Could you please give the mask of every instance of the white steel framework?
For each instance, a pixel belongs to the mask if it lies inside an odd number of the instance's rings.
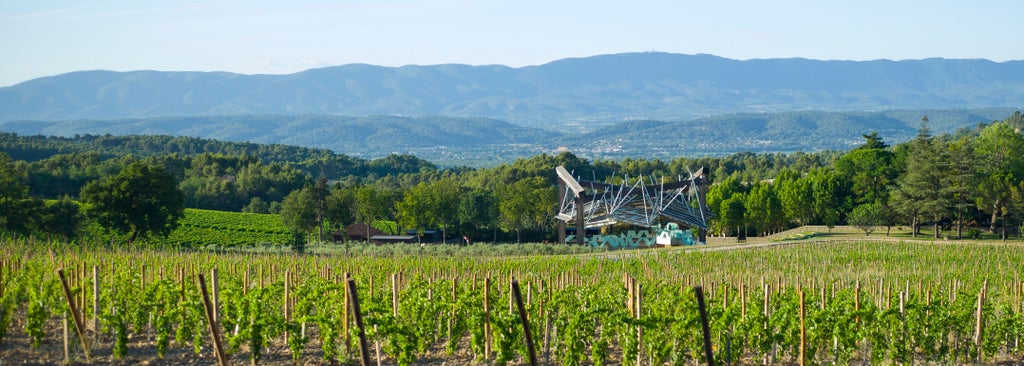
[[[560,197],[559,211],[556,217],[565,223],[576,223],[575,227],[593,228],[622,222],[644,227],[651,227],[673,221],[684,228],[694,227],[706,229],[711,214],[705,203],[706,190],[705,177],[702,169],[690,175],[689,179],[666,183],[664,178],[658,180],[642,178],[631,180],[626,176],[619,185],[576,179],[564,167],[560,166],[555,169],[559,179]],[[582,216],[582,226],[579,220]]]

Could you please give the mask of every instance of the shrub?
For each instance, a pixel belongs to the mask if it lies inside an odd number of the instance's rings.
[[[967,238],[972,239],[978,239],[980,235],[979,229],[975,228],[971,228],[969,229],[968,229],[965,235]]]

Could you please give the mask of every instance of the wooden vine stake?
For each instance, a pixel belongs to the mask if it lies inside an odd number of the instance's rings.
[[[90,354],[89,341],[85,336],[83,319],[76,305],[63,269],[58,269],[57,272],[61,282],[69,307],[71,313],[72,313],[77,333],[79,337],[87,362],[91,356]]]
[[[640,321],[642,313],[642,286],[634,280],[635,290],[634,292],[636,297],[634,301],[635,309],[635,319]],[[643,345],[643,327],[638,324],[637,327],[637,342],[638,348],[636,364],[638,365],[642,365]]]
[[[746,319],[746,304],[747,300],[746,295],[746,283],[742,283],[740,287],[739,294],[740,303],[741,311],[741,319]]]
[[[978,296],[976,312],[976,324],[975,328],[974,341],[978,351],[978,356],[980,360],[982,354],[983,336],[983,325],[982,312],[984,300],[984,290],[979,292]]]
[[[860,292],[861,288],[860,281],[859,278],[856,282],[855,287],[855,291],[854,298],[855,296],[854,305],[855,311],[859,312],[860,308]],[[859,324],[859,315],[855,320],[856,323]]]
[[[369,351],[359,303],[354,279],[347,279],[347,290],[351,304],[351,310],[355,320],[355,323],[358,329],[359,346],[362,366],[369,366],[370,362]]]
[[[805,315],[805,294],[803,290],[799,290],[799,297],[800,305],[799,309],[800,325],[800,334],[799,357],[799,365],[802,366],[806,365],[806,338]]]
[[[284,278],[284,292],[283,311],[283,315],[285,322],[289,322],[291,313],[290,304],[290,300],[291,296],[290,291],[290,272],[286,270]],[[289,337],[292,336],[286,329],[284,335],[285,344],[288,344]]]
[[[391,277],[392,291],[392,300],[393,316],[397,318],[398,316],[399,303],[398,290],[398,274],[393,272]]]
[[[541,313],[544,319],[544,345],[545,363],[550,365],[550,355],[552,335],[552,329],[553,325],[550,316],[542,310]],[[553,283],[548,283],[544,284],[547,294],[546,299],[541,302],[542,306],[541,307],[543,310],[543,304],[552,300]]]
[[[86,283],[87,275],[87,263],[81,263],[79,275],[76,277],[69,283],[76,284],[81,289],[80,293],[80,299],[78,303],[79,306],[80,316],[83,321],[85,320],[86,309],[87,299]],[[82,323],[86,326],[85,331],[88,331],[88,324]]]
[[[512,275],[512,271],[510,269],[509,278],[509,289],[508,304],[508,308],[509,314],[513,314],[515,313],[514,304],[515,306],[514,301],[511,289],[511,285],[512,281],[515,281],[515,277]]]
[[[70,358],[69,339],[69,330],[68,324],[67,313],[65,312],[62,316],[63,340],[64,364],[70,364],[71,362]]]
[[[100,327],[99,329],[100,306],[99,304],[100,300],[99,270],[97,265],[93,265],[93,316],[92,320],[93,338],[91,344],[93,345],[98,344]]]
[[[533,337],[525,308],[523,302],[520,290],[519,284],[514,278],[511,282],[512,295],[514,298],[522,324],[529,356],[529,361],[531,366],[537,366],[537,361],[536,352],[533,341]]]
[[[489,358],[491,349],[491,340],[490,307],[489,299],[491,282],[490,277],[486,277],[484,283],[484,296],[483,300],[484,312],[484,359]]]
[[[219,321],[218,307],[219,301],[219,274],[217,268],[213,268],[211,272],[212,310],[212,321],[215,322]]]
[[[452,306],[451,315],[447,321],[447,336],[450,340],[453,336],[452,330],[453,326],[453,322],[457,315],[458,299],[458,294],[457,290],[458,278],[454,277],[452,280],[451,294],[452,300]]]
[[[344,291],[344,307],[342,321],[342,327],[344,336],[345,348],[346,355],[351,354],[351,340],[349,330],[350,321],[349,317],[351,305],[351,298],[348,290]],[[344,277],[343,279],[347,286],[347,282],[350,278],[350,272],[344,272]]]
[[[212,304],[206,288],[205,279],[202,273],[197,275],[203,302],[205,314],[207,318],[211,337],[213,341],[214,349],[220,366],[225,366],[229,364],[224,350],[222,338],[219,329],[219,325],[214,316],[214,305]]]
[[[713,347],[712,347],[708,316],[703,293],[703,288],[700,286],[696,286],[695,291],[698,304],[698,309],[700,317],[703,339],[703,347],[707,364],[710,366],[714,366],[713,351]]]

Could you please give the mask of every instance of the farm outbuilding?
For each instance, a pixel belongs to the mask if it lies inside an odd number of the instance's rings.
[[[335,242],[345,241],[344,235],[347,235],[348,240],[357,241],[369,241],[372,237],[380,235],[385,235],[385,233],[365,223],[356,223],[346,227],[344,231],[338,231],[334,233],[333,238]]]
[[[417,242],[416,235],[375,235],[370,238],[371,242],[380,244],[381,243],[413,243]]]

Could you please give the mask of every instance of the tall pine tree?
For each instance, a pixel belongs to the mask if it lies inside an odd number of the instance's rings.
[[[930,134],[927,117],[925,116],[918,131],[917,138],[911,143],[906,160],[906,172],[897,179],[897,185],[892,197],[893,206],[912,220],[913,236],[917,236],[920,230],[920,226],[925,219],[931,219],[934,226],[934,234],[937,239],[940,232],[939,227],[940,221],[949,213],[950,200],[945,182],[944,172],[949,160],[945,157],[947,151],[936,143]]]
[[[948,143],[947,148],[949,160],[948,173],[945,177],[945,183],[950,196],[953,210],[953,219],[956,226],[956,238],[962,240],[963,228],[968,222],[971,210],[974,206],[973,199],[976,184],[976,170],[972,140],[964,137],[958,140]]]

